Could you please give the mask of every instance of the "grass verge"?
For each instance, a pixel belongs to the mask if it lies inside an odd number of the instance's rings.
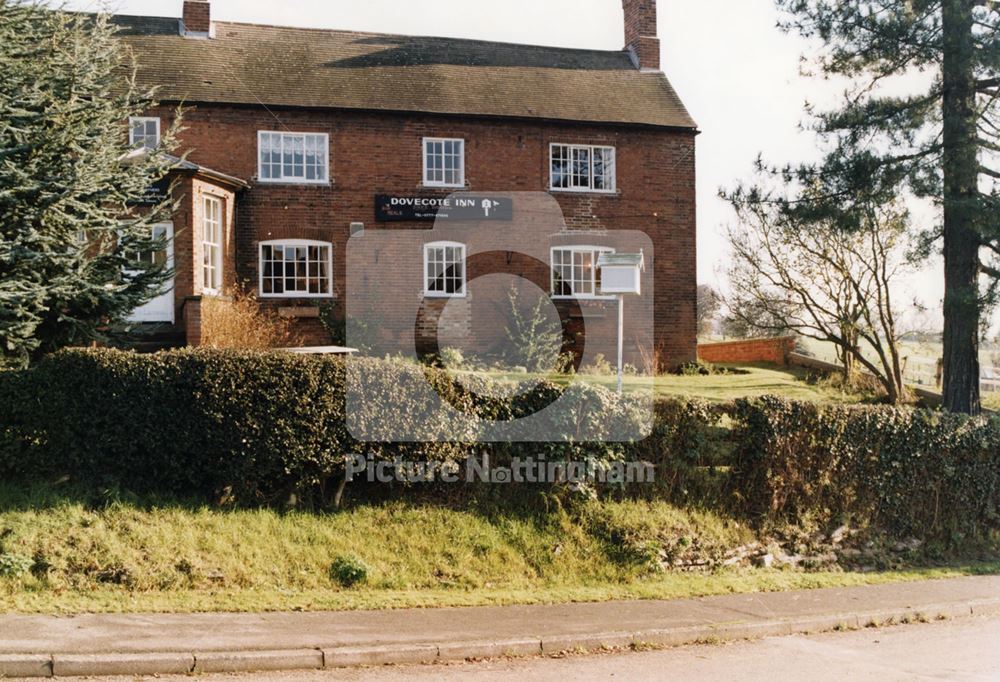
[[[387,609],[391,608],[545,603],[626,599],[663,599],[720,594],[880,583],[1000,571],[1000,562],[876,573],[737,568],[695,573],[664,571],[660,565],[675,550],[713,556],[753,539],[753,534],[740,522],[708,512],[679,509],[659,502],[587,502],[566,511],[552,500],[548,512],[501,509],[466,511],[400,503],[361,507],[334,514],[282,513],[264,510],[226,511],[204,507],[113,502],[103,505],[0,487],[0,610],[53,613]],[[362,567],[364,577],[345,588],[330,567],[338,562]]]

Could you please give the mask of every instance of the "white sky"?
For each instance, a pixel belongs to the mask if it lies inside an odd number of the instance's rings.
[[[718,190],[750,175],[754,158],[762,152],[770,162],[806,160],[816,154],[812,136],[798,132],[805,102],[836,102],[837,86],[799,76],[799,57],[809,46],[797,36],[788,36],[777,30],[774,0],[659,0],[659,33],[663,46],[663,67],[702,130],[698,143],[699,280],[724,288],[727,250],[722,228],[733,216],[727,205],[717,197]],[[221,20],[482,39],[596,49],[622,49],[623,39],[621,0],[212,0],[213,18]],[[180,16],[182,0],[66,0],[67,8],[89,10],[108,6],[117,13]],[[905,293],[936,309],[941,303],[943,276],[938,263],[908,281]],[[940,328],[936,315],[930,325]]]

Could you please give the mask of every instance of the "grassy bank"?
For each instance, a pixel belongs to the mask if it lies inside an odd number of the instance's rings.
[[[222,511],[210,508],[113,502],[103,505],[0,488],[0,574],[0,610],[30,612],[227,611],[384,608],[585,601],[631,598],[671,598],[724,593],[862,584],[999,571],[1000,565],[988,564],[875,572],[819,571],[737,568],[685,573],[659,568],[664,556],[721,556],[726,550],[754,540],[745,525],[715,514],[679,509],[660,503],[585,503],[568,512],[553,502],[548,511],[458,511],[432,506],[396,504],[360,507],[337,514],[280,513],[272,511]],[[329,569],[339,557],[367,567],[367,579],[352,587],[343,587]]]

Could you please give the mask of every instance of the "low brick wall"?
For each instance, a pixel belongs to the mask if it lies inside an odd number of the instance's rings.
[[[698,356],[701,361],[712,363],[742,363],[765,362],[783,365],[787,364],[789,354],[794,351],[796,343],[794,336],[773,338],[749,339],[723,342],[702,344],[698,344]]]

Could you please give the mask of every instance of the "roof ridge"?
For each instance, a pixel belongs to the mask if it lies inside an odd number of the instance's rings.
[[[185,40],[173,18],[118,15],[115,21],[123,27],[122,37],[135,49],[143,82],[161,86],[158,97],[164,101],[321,108],[523,118],[610,124],[645,125],[692,130],[698,129],[664,73],[637,70],[627,53],[433,36],[409,36],[385,33],[219,21],[216,26],[217,40]]]
[[[609,55],[627,55],[627,49],[613,50],[546,45],[495,40],[435,35],[392,33],[333,28],[309,27],[293,26],[252,22],[212,20],[217,25],[248,26],[252,27],[274,29],[311,32],[344,34],[371,37],[404,38],[418,38],[490,45],[506,46],[520,48],[533,48],[543,50],[555,50],[565,52],[572,52]],[[179,21],[179,18],[148,15],[113,14],[115,18]]]

